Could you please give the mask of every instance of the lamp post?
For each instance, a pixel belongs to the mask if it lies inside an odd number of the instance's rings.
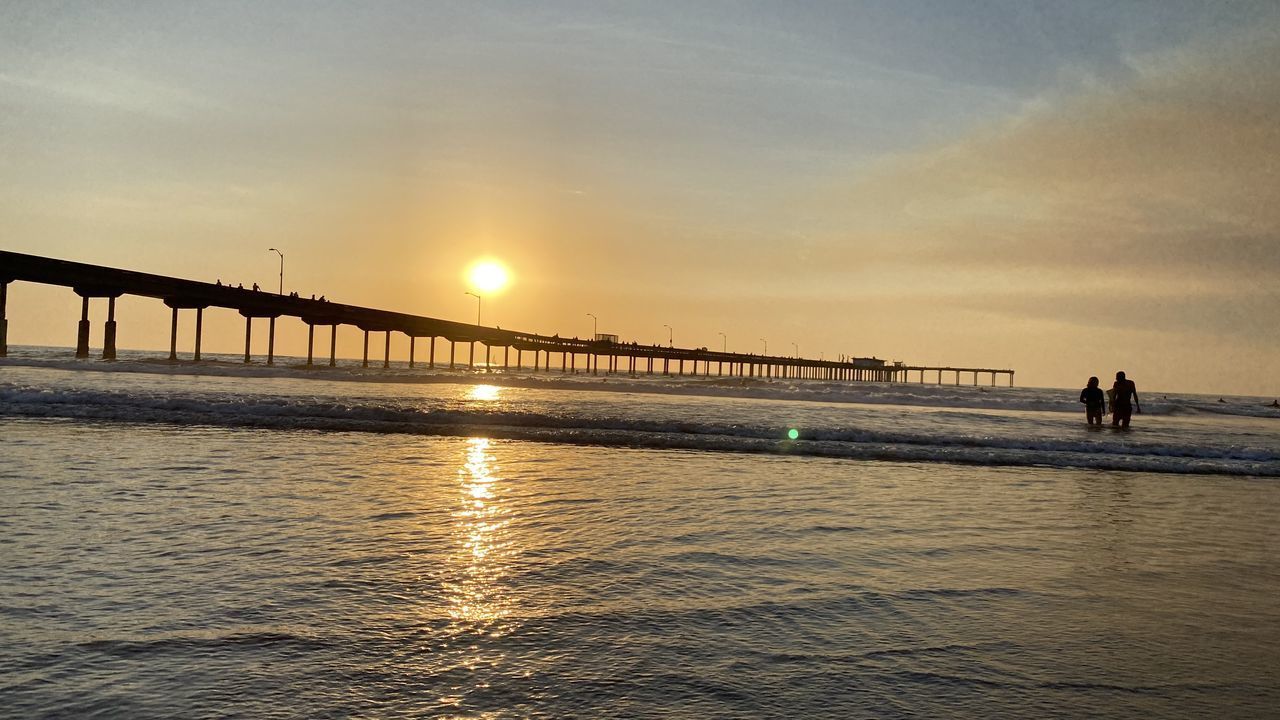
[[[673,330],[671,326],[664,324],[663,326],[668,329],[669,333],[669,347],[673,347]]]
[[[591,339],[594,341],[598,334],[598,320],[597,316],[591,313],[586,313],[586,315],[593,318],[593,334]]]
[[[799,357],[798,346],[795,342],[792,342],[794,352],[793,356],[797,358]]]
[[[760,340],[763,344],[764,349],[763,352],[764,355],[767,355],[767,340],[764,338],[760,338]]]
[[[722,352],[727,353],[727,335],[722,332],[717,332],[722,338]]]
[[[481,317],[481,296],[476,293],[470,292],[469,291],[464,294],[475,297],[477,300],[477,318],[476,325],[480,327]]]
[[[276,252],[279,256],[279,295],[283,295],[283,279],[284,257],[283,252],[275,248],[269,248],[269,251]]]

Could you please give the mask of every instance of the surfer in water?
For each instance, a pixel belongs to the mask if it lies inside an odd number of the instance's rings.
[[[1102,418],[1106,411],[1106,407],[1104,392],[1099,386],[1099,379],[1095,376],[1089,378],[1086,388],[1082,389],[1079,400],[1086,405],[1086,414],[1087,422],[1090,426],[1097,425],[1102,426]]]
[[[1113,386],[1112,411],[1112,426],[1128,428],[1130,423],[1131,416],[1136,409],[1137,414],[1141,414],[1141,410],[1135,383],[1127,379],[1124,371],[1116,373],[1116,380]]]

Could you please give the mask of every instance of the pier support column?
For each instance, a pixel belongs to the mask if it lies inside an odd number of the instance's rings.
[[[517,370],[523,369],[522,361],[522,357],[523,351],[521,348],[517,348],[517,359],[516,366]]]
[[[7,320],[6,315],[7,293],[7,288],[8,282],[0,282],[0,357],[7,357]]]
[[[178,358],[176,352],[177,335],[178,325],[178,308],[174,306],[171,310],[171,340],[169,362],[176,362]]]
[[[576,353],[569,353],[569,368],[572,373],[576,374]]]
[[[274,316],[269,318],[269,333],[268,348],[267,365],[274,365],[274,335],[276,320]]]
[[[491,363],[491,353],[492,347],[487,343],[485,344],[486,350],[485,356],[486,368],[486,372],[490,372],[492,364]]]
[[[506,345],[504,348],[504,370],[509,369],[510,351],[510,345]]]
[[[330,352],[329,367],[336,367],[336,335],[338,324],[331,325],[331,335]]]
[[[250,363],[251,333],[252,325],[252,317],[245,317],[246,322],[245,345],[243,362],[247,364]]]
[[[82,297],[82,316],[78,326],[77,343],[75,358],[87,358],[89,355],[89,338],[90,324],[88,319],[89,297]]]
[[[475,351],[475,341],[470,341],[469,346],[469,356],[468,365],[469,369],[474,369]]]
[[[415,344],[416,340],[415,336],[411,335],[409,336],[410,342],[409,355],[409,359],[408,364],[409,368],[413,368],[415,364]]]
[[[102,359],[107,360],[115,360],[117,356],[116,340],[117,330],[117,325],[114,317],[116,297],[108,297],[108,318],[105,324],[104,333],[104,343],[102,355]]]
[[[436,337],[433,335],[430,340],[430,348],[429,369],[434,369],[434,361],[435,351]]]
[[[670,374],[669,369],[669,358],[663,357],[663,374],[667,376],[671,375]]]
[[[310,323],[307,323],[308,327],[307,358],[306,366],[311,367],[313,364],[313,355],[314,333],[314,324]]]
[[[203,308],[196,308],[196,317],[194,347],[193,361],[201,361],[202,328]]]
[[[568,352],[562,352],[562,367],[561,369],[562,373],[567,372],[568,366]]]
[[[363,348],[362,365],[363,369],[368,367],[368,354],[369,334],[369,330],[363,330]]]
[[[383,369],[389,369],[390,339],[390,330],[385,331],[384,352],[384,356]]]
[[[454,340],[450,340],[450,359],[449,366],[450,370],[455,369],[455,356],[456,344]]]

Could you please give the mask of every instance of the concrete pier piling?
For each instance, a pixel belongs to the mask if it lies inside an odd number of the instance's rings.
[[[199,362],[201,358],[202,330],[203,314],[204,307],[196,307],[196,316],[194,345],[193,360]]]
[[[169,362],[177,362],[177,342],[178,320],[178,307],[171,307],[171,336]]]
[[[7,337],[8,323],[6,314],[7,296],[7,288],[10,281],[4,280],[0,280],[0,357],[7,357]]]
[[[274,340],[276,320],[275,316],[269,317],[268,338],[268,348],[267,365],[274,365]]]
[[[104,342],[102,355],[102,359],[107,360],[113,360],[117,359],[117,349],[116,345],[117,335],[117,324],[115,318],[115,309],[116,297],[111,295],[108,299],[108,318],[104,326]]]
[[[244,354],[243,361],[246,365],[251,362],[251,347],[252,325],[252,316],[245,316],[246,326]]]
[[[82,296],[82,315],[78,325],[76,352],[74,357],[81,358],[85,358],[89,357],[89,345],[90,323],[88,318],[89,304],[89,300],[88,296]]]

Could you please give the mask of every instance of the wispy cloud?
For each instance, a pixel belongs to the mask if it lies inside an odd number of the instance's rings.
[[[850,185],[824,196],[821,212],[841,218],[842,227],[827,234],[827,259],[868,260],[905,267],[980,267],[1027,271],[1059,288],[1079,282],[1082,273],[1097,269],[1121,295],[1139,295],[1145,286],[1162,293],[1170,283],[1213,284],[1217,289],[1274,278],[1280,265],[1280,126],[1280,34],[1257,30],[1226,48],[1183,50],[1160,59],[1146,58],[1140,72],[1124,83],[1093,87],[1076,95],[1037,103],[1015,118],[942,148],[890,158]]]
[[[0,85],[7,86],[12,91],[28,92],[52,100],[99,110],[108,109],[163,118],[180,118],[216,107],[212,100],[187,87],[181,87],[154,80],[137,73],[80,63],[54,63],[38,70],[0,72]]]

